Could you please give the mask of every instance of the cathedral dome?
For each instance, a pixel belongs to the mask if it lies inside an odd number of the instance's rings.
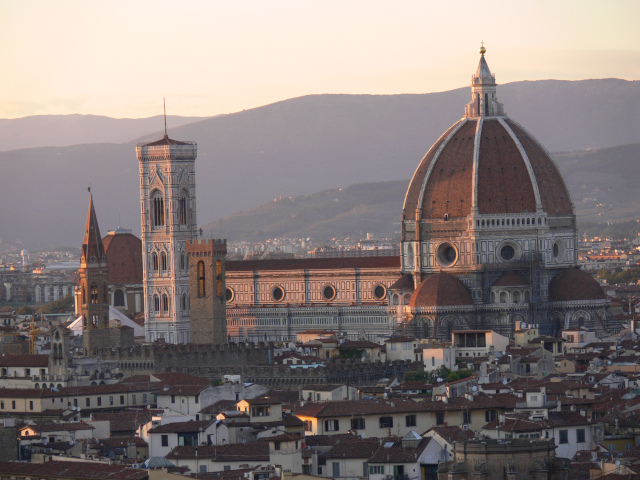
[[[473,305],[473,300],[470,291],[460,279],[443,272],[430,275],[422,281],[411,297],[408,305],[412,307],[427,307],[450,306]]]
[[[111,285],[121,285],[142,284],[143,280],[142,257],[142,241],[128,230],[119,228],[111,232],[103,238],[102,242],[106,253],[107,264],[109,269],[108,282]]]
[[[495,81],[482,54],[479,66],[472,80],[472,101],[465,107],[465,116],[445,132],[431,148],[418,166],[407,190],[404,206],[404,220],[448,219],[466,217],[471,214],[500,214],[543,213],[550,215],[574,215],[568,190],[561,174],[545,149],[520,125],[507,117],[495,94]]]
[[[549,285],[549,302],[561,302],[582,301],[602,299],[607,298],[603,290],[597,281],[591,275],[577,267],[572,267],[563,270],[555,276]]]

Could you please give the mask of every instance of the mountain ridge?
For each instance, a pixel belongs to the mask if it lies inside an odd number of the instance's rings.
[[[169,129],[171,138],[197,141],[199,155],[196,161],[198,216],[201,225],[263,204],[280,196],[296,196],[359,183],[409,179],[432,143],[461,116],[470,96],[467,87],[429,94],[375,95],[319,95],[299,97],[245,111],[210,118]],[[20,238],[28,249],[42,244],[77,244],[81,242],[86,212],[86,187],[91,183],[99,222],[105,232],[120,225],[140,235],[139,168],[135,155],[135,143],[158,139],[163,132],[155,123],[150,135],[132,135],[127,143],[102,143],[0,152],[0,160],[7,182],[0,191],[0,219],[3,240],[10,241]],[[558,81],[554,80],[509,83],[499,87],[498,96],[508,114],[529,131],[550,151],[571,151],[639,142],[637,127],[640,122],[640,81],[610,80]]]

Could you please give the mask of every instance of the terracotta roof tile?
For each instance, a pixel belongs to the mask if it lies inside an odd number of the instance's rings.
[[[95,463],[78,461],[71,462],[59,461],[50,461],[42,464],[30,463],[0,462],[0,475],[5,476],[25,477],[29,476],[33,478],[59,478],[85,480],[148,480],[148,472],[144,470],[129,468],[121,465],[111,464],[100,464],[98,469]]]
[[[195,458],[216,460],[216,462],[247,461],[258,461],[269,462],[269,446],[268,442],[251,442],[249,443],[240,443],[223,445],[185,446],[175,447],[165,458],[170,460],[182,458],[184,459]]]
[[[198,432],[202,429],[205,429],[215,422],[211,420],[195,421],[191,420],[186,422],[177,422],[169,423],[155,427],[149,430],[149,433],[185,433]]]
[[[400,257],[394,256],[380,256],[378,257],[357,257],[323,258],[285,259],[265,260],[227,261],[225,270],[229,272],[236,271],[277,270],[305,270],[310,269],[314,270],[337,269],[356,268],[365,269],[369,268],[374,269],[400,269]]]

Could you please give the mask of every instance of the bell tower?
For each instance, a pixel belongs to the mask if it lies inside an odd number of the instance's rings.
[[[109,324],[108,311],[109,307],[107,295],[108,289],[108,266],[91,194],[90,201],[81,256],[81,262],[79,272],[79,312],[82,316],[83,342],[85,353],[90,355],[94,348],[109,347]]]
[[[195,177],[195,160],[197,156],[197,143],[169,139],[165,128],[165,136],[158,141],[137,145],[136,152],[139,163],[140,181],[141,226],[143,250],[143,270],[145,329],[145,339],[149,342],[160,340],[175,344],[190,343],[189,280],[189,266],[186,250],[187,242],[197,237]]]

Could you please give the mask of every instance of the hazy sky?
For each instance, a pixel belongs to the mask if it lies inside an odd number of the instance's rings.
[[[421,93],[447,90],[467,85],[477,63],[480,40],[484,40],[489,64],[499,83],[521,80],[606,78],[640,79],[640,1],[507,0],[503,1],[350,0],[261,0],[104,1],[0,0],[0,57],[2,61],[0,80],[0,119],[40,114],[94,114],[132,118],[156,115],[162,112],[162,97],[166,95],[169,114],[206,116],[237,111],[307,94],[333,93],[370,94]]]

